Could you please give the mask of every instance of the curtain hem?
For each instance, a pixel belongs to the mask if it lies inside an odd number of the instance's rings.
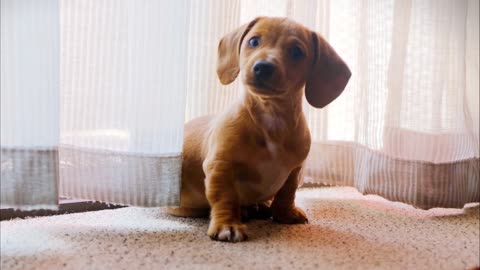
[[[181,154],[174,156],[163,156],[157,157],[149,155],[141,156],[136,154],[132,155],[113,151],[103,151],[61,146],[60,151],[60,196],[68,198],[86,199],[115,204],[145,207],[178,206],[180,200]]]
[[[422,209],[428,209],[437,207],[454,208],[462,208],[465,204],[480,201],[480,179],[479,174],[480,158],[473,158],[451,163],[430,163],[426,162],[396,159],[358,144],[333,144],[313,143],[304,168],[304,183],[321,183],[344,186],[355,186],[362,194],[376,194],[389,200],[407,203]]]
[[[58,206],[58,150],[55,148],[50,149],[42,148],[42,150],[37,149],[19,148],[13,148],[1,147],[1,191],[0,208],[11,208],[24,210],[47,209],[55,210]]]

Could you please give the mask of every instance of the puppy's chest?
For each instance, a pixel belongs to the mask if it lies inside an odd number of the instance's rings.
[[[283,146],[269,141],[267,141],[265,147],[269,154],[270,158],[263,160],[259,160],[255,167],[259,174],[261,178],[259,182],[256,186],[257,190],[264,191],[268,194],[275,193],[281,188],[288,177],[289,173],[293,169],[291,163],[288,159],[288,154],[285,150]]]
[[[294,168],[296,164],[295,160],[292,160],[292,156],[284,145],[269,140],[265,140],[251,153],[251,157],[244,162],[249,164],[248,168],[249,172],[239,181],[242,188],[243,202],[250,203],[269,199],[276,194],[286,181],[290,173]]]

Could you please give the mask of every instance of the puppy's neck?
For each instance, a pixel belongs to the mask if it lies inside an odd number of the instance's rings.
[[[287,136],[289,132],[295,129],[303,113],[302,108],[302,90],[292,91],[294,94],[274,96],[262,96],[254,94],[249,91],[245,91],[244,99],[243,103],[253,122],[259,129],[264,131],[265,135],[272,139],[278,140],[282,140],[284,136]]]

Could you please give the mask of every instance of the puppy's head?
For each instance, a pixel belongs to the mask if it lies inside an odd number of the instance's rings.
[[[275,18],[259,17],[228,34],[221,39],[218,49],[217,75],[223,84],[228,84],[234,81],[240,72],[242,81],[252,94],[265,97],[274,96],[287,96],[301,90],[304,84],[307,101],[314,107],[321,108],[327,105],[340,95],[344,89],[351,75],[349,68],[328,43],[318,34],[291,20],[284,18]]]

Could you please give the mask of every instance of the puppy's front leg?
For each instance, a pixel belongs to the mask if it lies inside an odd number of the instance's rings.
[[[233,167],[231,163],[223,161],[214,161],[207,164],[205,172],[206,176],[206,192],[207,198],[211,207],[211,218],[208,230],[208,234],[212,240],[235,242],[243,241],[247,239],[246,230],[246,225],[241,223],[241,211],[239,199],[236,191],[234,187],[234,176]]]
[[[300,166],[292,171],[285,183],[275,196],[271,206],[272,214],[274,220],[280,223],[288,224],[309,223],[305,213],[300,208],[296,207],[294,202],[295,198],[295,193],[297,189],[298,185],[299,175],[301,168]]]

